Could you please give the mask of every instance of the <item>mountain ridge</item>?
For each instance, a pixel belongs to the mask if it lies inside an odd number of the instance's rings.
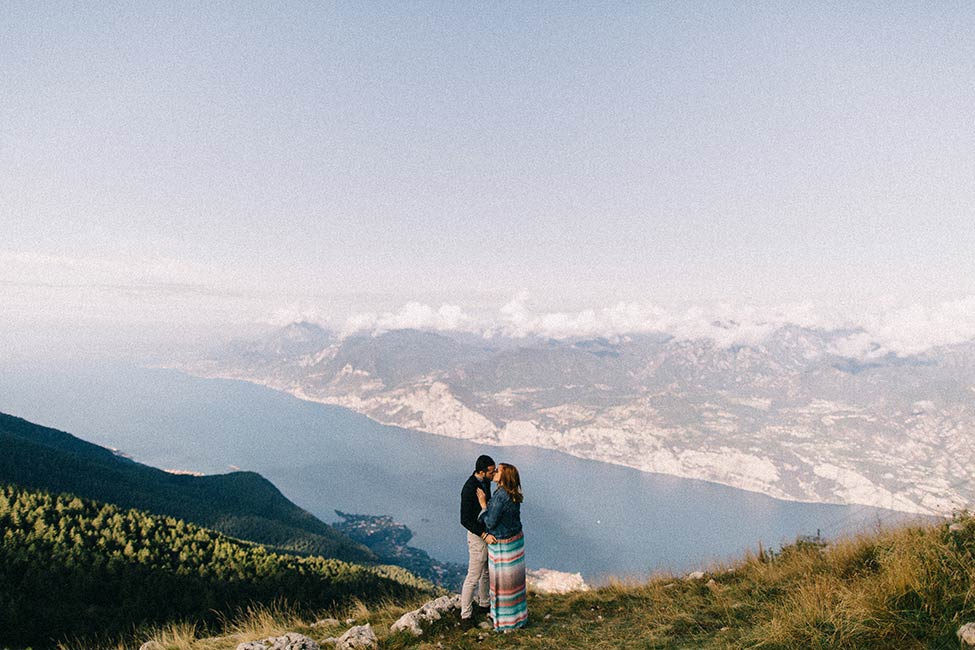
[[[956,459],[975,451],[975,343],[942,346],[915,355],[880,354],[879,347],[851,356],[846,349],[861,333],[851,329],[821,330],[790,325],[777,328],[761,341],[723,346],[710,339],[679,339],[661,334],[638,334],[607,339],[485,339],[409,330],[331,338],[328,344],[295,359],[273,354],[221,355],[173,365],[197,376],[241,379],[286,392],[303,399],[346,407],[382,423],[489,444],[523,444],[562,451],[585,458],[626,465],[641,470],[712,481],[789,500],[867,505],[926,514],[952,511],[975,498],[968,476]]]

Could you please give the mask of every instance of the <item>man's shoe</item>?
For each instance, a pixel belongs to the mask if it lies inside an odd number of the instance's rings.
[[[489,615],[491,610],[490,606],[485,606],[477,605],[476,608],[478,612],[482,614]]]
[[[473,616],[465,618],[461,617],[460,627],[464,630],[468,630],[474,628],[476,625]]]

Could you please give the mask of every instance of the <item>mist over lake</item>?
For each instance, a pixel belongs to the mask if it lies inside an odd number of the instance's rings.
[[[95,443],[117,448],[139,461],[163,468],[221,474],[235,468],[261,472],[293,501],[328,522],[337,520],[334,510],[367,514],[386,514],[407,525],[415,534],[412,543],[439,559],[466,562],[465,534],[459,523],[459,493],[477,455],[484,453],[519,467],[527,496],[523,509],[529,567],[579,572],[592,581],[611,576],[643,576],[655,571],[689,571],[713,560],[730,559],[761,544],[774,547],[818,531],[828,537],[901,520],[905,516],[873,508],[787,502],[706,482],[657,475],[527,447],[496,448],[378,424],[345,409],[307,402],[244,382],[193,378],[172,370],[144,369],[129,364],[4,365],[0,370],[0,411],[58,428]]]

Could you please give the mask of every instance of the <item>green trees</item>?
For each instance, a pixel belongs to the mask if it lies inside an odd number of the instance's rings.
[[[253,602],[269,604],[281,598],[310,610],[323,609],[352,596],[366,600],[387,597],[409,597],[430,586],[405,572],[347,564],[339,560],[281,554],[169,517],[163,517],[64,495],[53,495],[6,484],[0,485],[0,644],[47,646],[66,636],[113,635],[130,632],[138,625],[191,617],[207,622]]]

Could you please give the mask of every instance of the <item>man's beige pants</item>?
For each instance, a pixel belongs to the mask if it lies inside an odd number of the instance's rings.
[[[476,535],[468,531],[467,536],[469,555],[469,563],[468,572],[463,584],[461,595],[461,618],[468,618],[472,616],[475,591],[477,592],[477,603],[484,608],[490,606],[489,595],[488,551],[486,542]]]

